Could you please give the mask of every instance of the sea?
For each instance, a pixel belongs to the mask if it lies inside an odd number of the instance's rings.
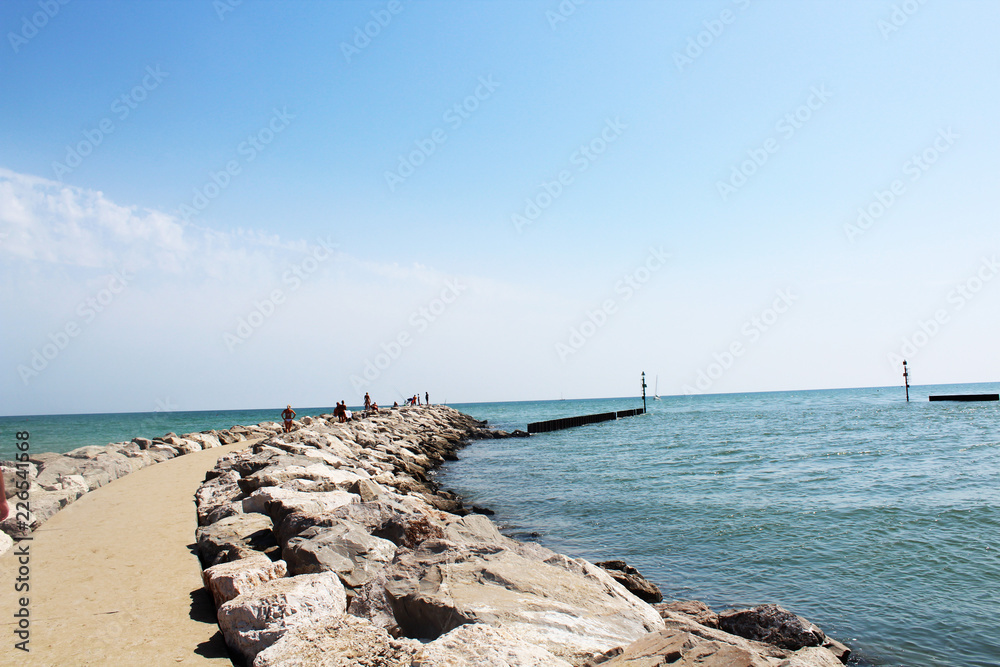
[[[589,561],[623,559],[660,587],[666,599],[700,599],[716,610],[774,603],[802,615],[854,650],[852,664],[918,667],[997,667],[1000,661],[1000,402],[930,402],[931,394],[1000,393],[1000,383],[911,387],[908,403],[902,387],[683,396],[647,397],[644,415],[519,438],[475,441],[435,474],[442,487],[459,492],[469,503],[489,508],[505,533]],[[80,446],[277,420],[281,407],[265,410],[0,417],[0,459],[13,457],[14,431],[29,431],[31,451],[67,451]],[[458,404],[452,406],[503,430],[525,429],[530,422],[642,407],[641,398]],[[325,408],[297,409],[300,416],[333,412]]]

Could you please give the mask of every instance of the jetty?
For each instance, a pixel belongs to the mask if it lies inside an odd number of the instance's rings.
[[[528,434],[549,432],[579,426],[613,420],[646,413],[644,407],[635,409],[609,412],[529,423],[527,427]]]
[[[45,665],[251,664],[255,667],[364,664],[406,667],[453,664],[509,664],[571,667],[594,664],[610,667],[669,662],[716,664],[738,657],[742,664],[774,664],[779,660],[804,667],[832,667],[846,662],[851,650],[792,613],[772,604],[717,613],[695,600],[655,603],[662,594],[623,560],[594,564],[505,536],[490,520],[435,483],[431,472],[471,441],[513,436],[443,405],[392,410],[343,423],[330,414],[296,420],[291,433],[281,433],[276,423],[82,448],[67,454],[39,454],[32,458],[32,502],[52,501],[51,494],[76,494],[78,489],[46,490],[50,478],[83,478],[82,496],[18,539],[17,549],[30,551],[30,560],[11,549],[0,561],[4,570],[30,578],[30,592],[0,591],[0,608],[29,609],[22,624],[17,614],[8,615],[7,628],[30,634],[30,653],[15,649],[13,639],[0,652],[0,664]],[[746,640],[766,635],[771,643]],[[66,475],[71,466],[83,474]]]
[[[1000,400],[1000,394],[995,393],[991,394],[970,394],[948,395],[933,395],[929,396],[929,401],[961,401],[965,402],[982,401],[996,401]]]

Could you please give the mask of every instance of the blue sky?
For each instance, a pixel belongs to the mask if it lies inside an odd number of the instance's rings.
[[[634,394],[641,370],[666,394],[892,385],[900,382],[899,359],[908,358],[917,384],[998,380],[995,335],[1000,323],[997,210],[1000,5],[990,2],[826,2],[759,0],[687,2],[117,2],[39,0],[1,4],[0,86],[0,275],[3,280],[0,367],[5,414],[150,410],[167,401],[185,410],[356,403],[366,390],[382,404],[422,391],[449,402],[614,396]]]

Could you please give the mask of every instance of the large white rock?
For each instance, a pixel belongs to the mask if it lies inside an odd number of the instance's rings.
[[[349,465],[348,461],[352,456],[342,457],[323,449],[307,448],[303,455],[307,457],[316,459],[334,468],[340,468]]]
[[[91,445],[77,448],[65,453],[64,455],[71,458],[84,459],[89,459],[96,458],[99,454],[118,453],[111,445]]]
[[[777,667],[843,667],[841,662],[827,649],[823,647],[805,647],[796,651],[786,660],[780,663]]]
[[[322,424],[316,423],[316,430],[302,429],[294,433],[296,439],[303,445],[323,451],[339,458],[348,459],[356,458],[357,452],[357,446],[352,441],[344,439],[337,433],[331,432]]]
[[[256,489],[249,497],[242,499],[243,511],[247,513],[269,514],[268,503],[275,503],[282,509],[282,513],[287,513],[291,511],[300,511],[318,513],[328,512],[348,504],[360,502],[360,496],[344,491],[312,492],[300,491],[273,486],[267,486]]]
[[[201,442],[185,438],[174,438],[174,442],[172,444],[178,451],[180,455],[201,451],[204,449]]]
[[[557,657],[544,648],[526,642],[509,630],[480,624],[466,624],[459,627],[420,648],[413,659],[412,667],[477,667],[481,666],[498,667],[572,667],[572,663]]]
[[[317,482],[308,490],[318,492],[340,490],[347,490],[361,479],[370,477],[367,473],[360,474],[346,470],[342,470],[318,461],[316,463],[304,466],[299,465],[271,466],[246,477],[240,485],[247,491],[252,491],[258,488],[270,486],[283,486],[294,480],[306,480]]]
[[[287,573],[286,563],[280,560],[272,561],[266,556],[262,554],[213,566],[203,571],[203,578],[206,588],[211,592],[217,607],[235,598],[268,581],[284,577]]]
[[[206,525],[213,522],[208,519],[215,510],[234,501],[235,498],[241,494],[241,490],[238,485],[239,475],[234,471],[228,470],[223,472],[218,476],[202,484],[195,493],[195,499],[199,521],[199,525]]]
[[[222,519],[211,524],[199,527],[196,531],[197,549],[202,562],[213,565],[224,562],[255,555],[254,551],[263,552],[276,546],[270,518],[260,514],[240,514]]]
[[[289,571],[294,574],[327,571],[337,572],[345,585],[355,588],[365,585],[391,561],[396,552],[396,546],[391,541],[372,536],[361,525],[346,520],[330,527],[312,526],[288,541],[281,552],[288,564]]]
[[[89,488],[83,476],[81,475],[67,475],[59,477],[59,480],[62,490],[73,492],[76,496],[78,498],[89,491]]]
[[[334,573],[320,573],[275,579],[263,583],[242,594],[220,606],[218,610],[218,620],[227,644],[240,652],[251,664],[260,652],[280,639],[289,628],[311,624],[320,616],[345,614],[346,608],[346,594],[338,576]]]
[[[221,444],[218,437],[212,433],[190,433],[184,435],[183,438],[190,441],[196,442],[200,445],[202,449],[207,449],[221,446]]]
[[[658,612],[629,593],[607,573],[581,559],[571,559],[533,544],[508,546],[486,542],[460,543],[431,538],[409,553],[400,553],[386,574],[388,579],[384,589],[397,622],[406,636],[434,639],[464,623],[481,623],[506,628],[529,643],[542,646],[555,655],[576,662],[584,658],[633,641],[664,626]]]
[[[252,667],[411,667],[413,654],[419,645],[415,640],[391,638],[385,630],[364,619],[348,615],[325,615],[312,619],[310,623],[292,627],[276,642],[258,654]],[[489,667],[485,664],[478,667]]]

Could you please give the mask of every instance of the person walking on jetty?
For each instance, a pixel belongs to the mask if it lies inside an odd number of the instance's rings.
[[[364,407],[365,411],[369,411],[371,408],[372,402],[368,392],[366,392],[364,399]]]
[[[281,414],[283,421],[284,432],[289,433],[292,429],[293,418],[296,414],[294,410],[292,410],[289,403],[286,408]]]
[[[424,404],[428,406],[430,405],[429,400],[429,393],[425,391]]]

